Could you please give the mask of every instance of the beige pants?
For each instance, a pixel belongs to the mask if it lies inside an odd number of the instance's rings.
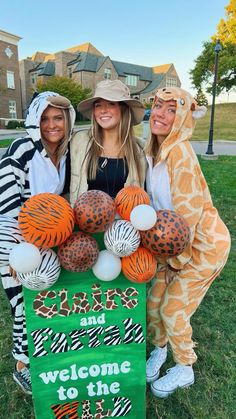
[[[171,346],[175,362],[184,365],[190,365],[197,361],[197,357],[194,351],[194,344],[192,340],[192,328],[190,324],[191,317],[195,312],[213,281],[221,271],[227,259],[217,270],[211,271],[207,269],[200,271],[192,266],[188,265],[178,273],[172,282],[167,286],[165,283],[165,268],[162,266],[153,280],[148,296],[147,307],[148,332],[151,336],[152,342],[155,346],[164,346],[168,341]]]

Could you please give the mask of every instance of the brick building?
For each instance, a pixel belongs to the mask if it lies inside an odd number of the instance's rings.
[[[49,54],[41,52],[37,52],[31,57],[20,61],[20,74],[22,90],[22,106],[24,112],[29,103],[33,93],[36,89],[36,85],[38,80],[44,81],[54,75],[68,77],[79,83],[84,88],[90,88],[93,92],[97,83],[104,79],[119,79],[125,83],[130,89],[132,97],[137,98],[144,102],[152,101],[156,87],[177,86],[181,86],[180,80],[173,64],[168,64],[152,67],[147,67],[139,65],[126,63],[112,60],[109,56],[105,56],[90,43],[86,43],[68,49],[64,51],[60,51],[53,54]]]
[[[9,119],[22,119],[21,89],[20,82],[19,66],[18,53],[18,43],[21,38],[20,37],[4,31],[0,30],[0,126],[4,127]]]
[[[37,80],[45,81],[49,78],[54,75],[62,76],[71,78],[78,83],[84,88],[89,88],[94,91],[96,84],[100,81],[106,79],[119,79],[125,83],[130,89],[132,97],[140,99],[143,102],[147,102],[152,101],[155,91],[158,87],[181,86],[180,80],[173,64],[166,64],[153,67],[149,67],[117,61],[112,60],[109,56],[105,56],[90,43],[80,45],[61,51],[52,54],[41,52],[37,52],[31,57],[18,61],[18,44],[20,37],[4,31],[0,30],[0,127],[5,126],[9,119],[20,119],[25,116],[25,112],[37,87]]]

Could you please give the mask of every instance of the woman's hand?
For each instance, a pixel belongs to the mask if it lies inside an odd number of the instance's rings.
[[[19,282],[17,278],[17,274],[15,270],[9,265],[9,274],[15,279],[18,284]]]
[[[173,280],[176,275],[179,271],[179,270],[173,268],[169,265],[167,265],[165,272],[165,281],[166,285],[169,285]]]

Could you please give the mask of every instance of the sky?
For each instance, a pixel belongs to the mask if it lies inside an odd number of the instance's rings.
[[[112,60],[136,64],[151,67],[169,63],[173,63],[180,78],[183,88],[195,94],[189,76],[190,69],[194,68],[194,60],[201,54],[204,42],[210,40],[217,30],[217,26],[221,18],[225,18],[225,8],[230,0],[147,0],[71,0],[67,1],[53,0],[42,0],[38,2],[27,0],[2,0],[0,10],[0,29],[14,34],[22,38],[18,44],[19,56],[20,60],[32,55],[37,51],[53,53],[81,44],[89,42],[105,56],[109,56]],[[225,100],[230,100],[228,96]]]

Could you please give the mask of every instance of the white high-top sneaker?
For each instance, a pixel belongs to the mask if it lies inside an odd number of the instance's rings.
[[[163,398],[167,397],[174,392],[177,388],[181,388],[188,387],[194,383],[194,374],[192,366],[188,366],[177,364],[175,366],[167,370],[167,374],[151,384],[151,390],[154,395],[158,397]]]
[[[156,380],[159,376],[161,366],[163,365],[167,358],[167,345],[162,348],[160,347],[155,348],[151,353],[149,358],[146,364],[146,379],[147,383],[151,383]]]

